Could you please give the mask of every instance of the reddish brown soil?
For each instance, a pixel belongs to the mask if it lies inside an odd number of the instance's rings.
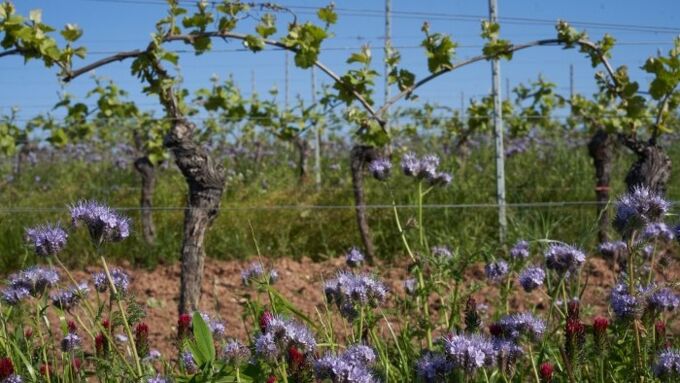
[[[147,316],[144,321],[150,326],[152,348],[158,348],[164,355],[173,354],[176,330],[180,272],[179,264],[168,266],[161,266],[152,271],[132,270],[124,265],[119,265],[131,274],[131,289],[138,302],[147,305]],[[221,318],[226,326],[227,336],[245,340],[246,329],[242,319],[246,305],[246,298],[256,293],[254,289],[241,286],[240,272],[253,261],[219,261],[207,259],[203,284],[202,309]],[[344,266],[344,259],[334,259],[320,263],[305,259],[298,261],[285,258],[280,258],[270,262],[279,273],[280,279],[275,286],[280,293],[311,318],[317,318],[316,308],[323,307],[324,298],[322,288],[323,281]],[[590,257],[585,267],[588,286],[582,298],[585,318],[598,314],[607,314],[609,292],[615,281],[615,271],[603,259]],[[382,276],[394,294],[403,296],[402,282],[406,275],[405,267],[392,265],[374,266],[371,271]],[[540,310],[547,310],[547,298],[544,293],[536,291],[529,294],[517,290],[510,298],[512,310],[519,310],[534,307]],[[494,307],[500,299],[498,289],[494,287],[485,287],[473,293],[478,303]],[[680,265],[673,261],[669,266],[659,269],[658,280],[668,282],[680,280]],[[476,281],[485,281],[482,265],[473,265],[465,277],[465,290]],[[97,268],[91,268],[75,273],[77,279],[87,277]],[[434,304],[435,315],[439,308]]]

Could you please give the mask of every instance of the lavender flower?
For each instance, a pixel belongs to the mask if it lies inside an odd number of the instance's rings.
[[[392,166],[391,162],[387,159],[383,158],[379,158],[369,163],[368,169],[372,174],[375,179],[382,181],[386,180],[389,177]]]
[[[628,286],[624,283],[619,283],[614,286],[610,295],[610,304],[617,318],[622,319],[628,319],[633,318],[638,308],[638,301],[636,297],[630,294]]]
[[[498,365],[500,369],[506,370],[522,357],[524,353],[522,349],[516,342],[500,338],[496,338],[492,341],[496,356]]]
[[[526,292],[530,292],[543,284],[546,276],[544,270],[539,267],[531,266],[524,269],[520,272],[519,279],[520,284]]]
[[[420,167],[418,175],[419,177],[430,180],[438,176],[438,172],[437,169],[439,165],[440,161],[438,156],[430,154],[431,155],[425,155],[420,161]]]
[[[639,229],[650,223],[659,222],[668,211],[670,204],[659,195],[647,187],[640,185],[633,188],[632,192],[624,195],[618,200],[616,215],[613,223],[616,229],[623,234],[627,235],[633,230]]]
[[[552,244],[544,254],[545,256],[547,268],[552,269],[560,273],[573,272],[585,262],[585,254],[580,250],[572,246],[564,244]]]
[[[194,358],[193,355],[190,351],[185,351],[181,353],[180,358],[182,364],[186,370],[188,374],[195,374],[198,370],[198,366],[197,366]]]
[[[253,262],[249,267],[241,272],[241,278],[243,286],[249,286],[252,281],[256,281],[261,282],[266,274],[268,278],[268,283],[273,284],[278,280],[278,273],[274,270],[269,271],[268,276],[265,272],[265,267],[259,262]]]
[[[407,294],[411,295],[415,295],[417,288],[418,283],[416,279],[414,278],[409,278],[404,281],[404,288]]]
[[[374,307],[384,302],[387,295],[387,289],[383,283],[369,275],[363,274],[358,275],[351,272],[339,272],[335,279],[330,280],[325,283],[324,289],[327,299],[331,304],[335,303],[340,310],[342,315],[349,320],[354,320],[356,312],[356,306],[370,306]]]
[[[337,356],[331,354],[327,354],[315,362],[314,367],[315,376],[319,379],[329,379],[334,383],[377,383],[378,381],[372,374],[369,367],[375,362],[375,354],[370,347],[359,345],[349,347],[344,353]]]
[[[53,226],[49,224],[27,229],[26,232],[26,238],[33,246],[37,255],[45,257],[58,254],[65,247],[68,235],[62,228],[60,225]]]
[[[231,340],[224,346],[223,351],[224,358],[227,363],[236,366],[240,365],[246,362],[250,357],[250,352],[249,348],[240,342],[235,340]]]
[[[434,177],[428,178],[429,183],[434,186],[447,186],[452,183],[453,177],[451,174],[445,172],[438,172]]]
[[[69,332],[62,340],[61,343],[61,348],[63,352],[71,352],[78,348],[81,344],[81,340],[79,336],[77,334]]]
[[[490,281],[494,282],[498,282],[502,280],[507,274],[509,269],[507,262],[502,260],[490,263],[485,266],[485,272],[486,276]]]
[[[202,318],[210,330],[214,338],[218,340],[224,337],[225,333],[225,328],[224,324],[220,321],[212,317],[206,313],[200,312]]]
[[[266,323],[263,333],[258,336],[255,341],[255,350],[258,355],[269,361],[277,360],[282,355],[293,346],[304,353],[314,352],[316,346],[316,342],[312,333],[307,327],[295,321],[284,318],[280,316],[275,316]]]
[[[147,383],[170,383],[170,381],[159,374],[155,377],[152,377],[147,379]]]
[[[151,349],[146,357],[143,358],[143,361],[147,362],[151,362],[155,360],[157,360],[161,358],[161,354],[159,350],[155,349]]]
[[[519,313],[513,314],[502,316],[497,323],[500,328],[503,337],[513,340],[517,340],[521,335],[529,335],[532,339],[537,340],[541,338],[546,329],[546,325],[544,321],[536,317],[530,313]]]
[[[482,367],[487,367],[493,364],[496,354],[492,342],[487,338],[477,334],[467,335],[455,335],[451,334],[443,339],[443,346],[448,359],[453,364],[454,368],[459,368],[471,373]]]
[[[675,310],[680,304],[680,297],[674,293],[671,289],[667,288],[662,288],[647,297],[647,302],[649,307],[653,310],[659,312],[666,311],[670,312]]]
[[[402,158],[401,162],[401,166],[403,173],[407,176],[411,176],[416,177],[420,172],[421,164],[414,153],[406,153]]]
[[[426,383],[437,383],[445,381],[448,376],[454,367],[452,362],[451,362],[442,354],[427,351],[420,357],[416,363],[416,376]]]
[[[349,267],[357,267],[361,265],[364,261],[364,255],[356,248],[352,248],[346,255],[346,262]]]
[[[10,287],[2,290],[2,300],[9,305],[16,305],[20,303],[24,299],[30,296],[29,290],[23,287],[13,288],[15,287]]]
[[[68,311],[69,310],[79,303],[82,298],[85,297],[89,289],[86,282],[85,284],[84,282],[76,286],[72,286],[66,289],[61,290],[51,296],[52,304],[56,307],[60,309]]]
[[[122,293],[126,293],[129,287],[129,277],[125,272],[117,268],[113,268],[110,273],[113,283],[116,288],[117,292]],[[98,272],[93,274],[93,282],[96,290],[100,292],[104,292],[108,289],[109,285],[108,279],[105,272]]]
[[[675,236],[673,230],[664,223],[660,222],[649,223],[644,229],[643,236],[646,240],[652,241],[656,240],[667,243],[672,242]]]
[[[276,342],[273,334],[269,333],[265,333],[258,336],[255,340],[255,353],[267,361],[273,362],[276,361],[283,351],[279,347]]]
[[[447,246],[435,246],[430,249],[432,250],[431,251],[432,255],[438,258],[445,259],[449,259],[453,257],[452,253]]]
[[[110,241],[111,242],[121,241],[129,236],[129,219],[120,215],[107,206],[94,201],[80,201],[70,208],[73,226],[77,226],[82,221],[88,228],[91,238],[97,243]]]
[[[657,358],[657,362],[653,367],[653,371],[656,376],[660,378],[665,378],[669,380],[673,378],[677,378],[680,377],[680,350],[674,349],[667,349],[660,352]]]
[[[626,256],[628,252],[626,243],[622,241],[615,241],[613,242],[607,242],[601,243],[598,247],[598,251],[605,257],[612,259],[618,259],[622,258]]]
[[[368,366],[370,366],[374,364],[376,360],[376,356],[375,352],[371,347],[361,344],[354,344],[356,345],[349,346],[342,355],[343,359],[353,364],[362,364]]]
[[[23,378],[19,375],[15,374],[11,374],[2,381],[2,383],[23,383]]]
[[[520,240],[511,248],[510,253],[510,259],[517,261],[524,260],[528,258],[530,254],[529,249],[529,243],[524,240]]]
[[[53,268],[45,268],[37,266],[32,266],[16,274],[13,274],[8,278],[9,286],[13,288],[25,288],[31,295],[36,296],[43,294],[47,289],[56,285],[59,280],[59,274]]]

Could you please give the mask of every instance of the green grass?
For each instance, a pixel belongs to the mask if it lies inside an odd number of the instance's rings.
[[[311,257],[319,260],[335,256],[360,243],[353,208],[310,209],[266,208],[285,205],[353,205],[347,154],[324,159],[324,184],[318,192],[312,183],[300,187],[288,162],[295,155],[282,148],[275,159],[268,158],[257,172],[253,170],[253,164],[240,162],[229,180],[222,204],[223,209],[209,233],[206,246],[208,256],[220,259],[239,259],[255,254],[250,225],[265,256]],[[83,198],[100,200],[116,207],[138,207],[138,175],[131,169],[118,169],[107,163],[93,165],[80,162],[42,163],[26,170],[17,181],[5,185],[0,191],[1,207],[64,208],[60,211],[0,212],[0,271],[14,270],[25,262],[32,262],[23,241],[24,227],[56,220],[68,224],[67,205]],[[532,150],[507,159],[507,199],[509,203],[594,200],[593,169],[585,148],[574,150],[557,146],[542,151]],[[430,245],[447,244],[469,257],[487,258],[498,248],[496,210],[488,207],[426,209],[425,216]],[[511,207],[508,211],[510,242],[522,238],[535,239],[549,237],[591,248],[595,243],[595,206],[570,206],[554,207]],[[443,168],[454,172],[454,182],[449,188],[435,190],[426,197],[425,204],[489,204],[495,202],[493,151],[479,148],[463,162],[452,158],[443,160]],[[107,258],[115,260],[128,260],[137,266],[152,267],[160,262],[172,262],[178,258],[181,241],[183,211],[165,210],[154,212],[158,238],[154,246],[146,245],[141,237],[137,210],[126,211],[134,220],[132,239],[105,248]],[[387,260],[403,256],[403,249],[389,208],[369,209],[370,222],[379,256]],[[169,169],[160,170],[154,200],[157,207],[184,207],[186,185],[173,163]],[[77,233],[70,239],[69,252],[63,256],[69,264],[77,266],[93,261],[93,247],[84,243],[90,240],[82,233]],[[415,204],[415,185],[413,180],[401,175],[395,158],[391,185],[399,204]],[[633,157],[623,149],[617,156],[612,188],[614,197],[624,191],[623,179]],[[367,178],[367,192],[369,204],[388,205],[392,202],[385,185]],[[414,208],[403,208],[400,213],[404,221],[417,216]],[[680,190],[669,186],[669,199],[677,199]],[[671,158],[677,159],[680,152],[671,148]],[[331,164],[341,164],[341,170],[333,170]],[[226,162],[227,169],[236,165]],[[408,234],[416,237],[416,229]]]

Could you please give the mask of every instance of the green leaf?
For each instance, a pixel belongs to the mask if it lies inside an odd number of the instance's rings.
[[[243,43],[244,46],[253,52],[258,52],[264,49],[265,45],[264,40],[258,36],[254,35],[247,35],[244,40]]]
[[[338,19],[338,15],[334,10],[334,4],[329,4],[327,7],[321,8],[317,11],[317,15],[319,19],[325,23],[327,27],[331,25],[336,23]]]
[[[76,41],[77,40],[82,36],[83,32],[77,25],[73,24],[66,24],[64,28],[60,33],[67,41],[72,42]]]
[[[210,50],[212,41],[211,41],[210,37],[206,36],[199,36],[194,39],[192,44],[197,54],[200,54],[209,50]]]
[[[204,365],[215,361],[215,351],[212,334],[208,326],[201,316],[199,312],[195,312],[193,315],[192,322],[194,340],[191,345],[193,355],[199,365]]]
[[[42,17],[42,11],[39,9],[34,9],[36,10],[31,10],[29,13],[29,21],[30,19],[33,23],[37,24],[41,23]]]
[[[266,38],[270,36],[276,32],[276,27],[275,22],[276,20],[274,15],[270,14],[265,14],[261,19],[259,24],[257,25],[256,30],[257,33],[264,38]]]

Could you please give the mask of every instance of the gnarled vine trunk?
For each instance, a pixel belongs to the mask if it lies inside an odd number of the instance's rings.
[[[366,205],[364,191],[364,170],[368,163],[377,158],[377,152],[374,147],[361,145],[357,145],[352,148],[350,156],[350,166],[355,202],[355,209],[357,222],[364,249],[366,259],[369,264],[373,264],[374,254],[374,248],[366,211]]]
[[[650,143],[645,143],[634,146],[627,143],[627,146],[633,150],[637,156],[637,160],[633,164],[627,173],[625,181],[630,191],[636,186],[641,185],[646,186],[660,194],[665,194],[667,185],[670,178],[672,163],[670,158],[661,147]]]
[[[610,197],[610,185],[613,162],[614,151],[616,142],[615,136],[602,129],[598,129],[591,138],[588,144],[588,148],[589,154],[593,160],[593,164],[595,169],[595,177],[596,181],[595,192],[597,203],[598,235],[598,241],[603,242],[608,241],[608,231],[610,224],[610,217],[607,208]]]
[[[141,177],[141,191],[140,200],[141,214],[142,232],[145,242],[149,244],[155,244],[156,234],[152,211],[153,203],[153,195],[155,188],[155,182],[156,168],[146,155],[136,159],[134,163],[135,168]]]
[[[225,171],[221,164],[215,162],[206,150],[192,140],[192,136],[195,129],[194,125],[182,119],[177,121],[165,137],[164,146],[173,153],[176,164],[182,173],[188,185],[188,205],[185,212],[184,225],[184,233],[181,254],[181,276],[179,312],[186,313],[198,310],[201,294],[201,287],[204,269],[204,260],[205,256],[204,241],[207,230],[218,214],[222,195],[225,187]]]
[[[307,168],[309,153],[309,147],[308,142],[303,138],[297,137],[294,142],[296,148],[298,152],[298,163],[297,161],[298,180],[299,184],[305,183],[307,179]]]

